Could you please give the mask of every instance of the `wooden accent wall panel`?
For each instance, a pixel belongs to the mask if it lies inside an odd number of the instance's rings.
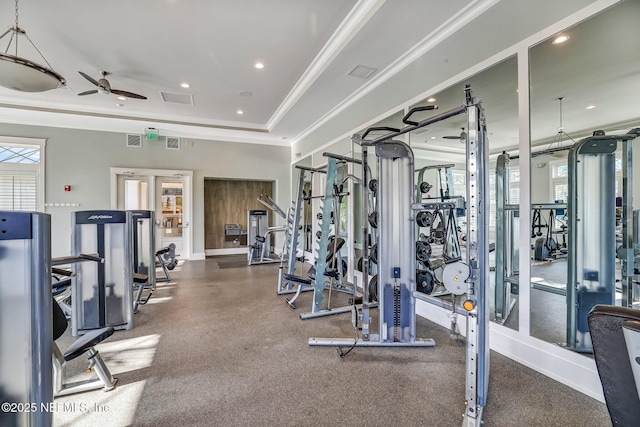
[[[242,230],[247,231],[247,210],[267,210],[269,217],[269,225],[273,225],[273,212],[257,201],[258,197],[263,194],[273,197],[273,181],[252,181],[236,180],[204,179],[204,191],[205,249],[215,249],[237,247],[232,241],[225,241],[224,224],[240,224]],[[281,207],[285,210],[289,207]]]

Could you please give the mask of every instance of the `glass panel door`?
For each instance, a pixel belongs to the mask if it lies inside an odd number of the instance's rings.
[[[138,177],[134,176],[118,175],[118,194],[117,209],[122,210],[149,210],[150,203],[149,184],[149,177]]]
[[[158,228],[157,241],[159,247],[165,247],[172,243],[176,245],[176,256],[181,253],[184,244],[183,229],[189,225],[183,218],[184,213],[183,194],[184,184],[182,179],[178,179],[165,177],[157,177],[156,180],[157,201],[156,212],[160,212],[160,215],[156,215],[156,223]]]

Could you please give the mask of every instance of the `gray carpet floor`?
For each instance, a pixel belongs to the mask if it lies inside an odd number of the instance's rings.
[[[356,348],[342,360],[334,348],[308,346],[308,337],[352,337],[354,333],[349,313],[303,321],[297,316],[311,308],[312,293],[305,293],[299,298],[296,310],[291,309],[281,296],[276,295],[277,264],[246,266],[237,255],[183,263],[172,274],[173,281],[159,285],[152,299],[135,315],[135,328],[118,332],[97,347],[119,382],[111,392],[94,391],[56,399],[55,426],[361,426],[460,426],[464,409],[464,348],[451,339],[447,330],[424,319],[418,318],[418,337],[436,339],[436,348]],[[611,426],[605,405],[498,354],[492,352],[489,399],[484,416],[485,426]],[[73,381],[86,378],[86,361],[73,360],[68,366],[68,375]],[[63,350],[74,340],[68,333],[57,342]],[[335,304],[346,297],[333,295]]]

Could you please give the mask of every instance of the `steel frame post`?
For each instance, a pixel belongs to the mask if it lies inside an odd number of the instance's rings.
[[[467,263],[470,268],[470,274],[467,280],[468,288],[466,297],[476,305],[467,315],[466,356],[466,408],[462,426],[479,427],[482,422],[483,409],[486,405],[489,377],[489,301],[487,294],[489,281],[488,248],[489,189],[488,182],[488,151],[486,135],[486,125],[482,108],[478,99],[471,96],[471,91],[468,86],[466,91],[468,122],[467,155],[467,195],[468,199],[467,214]]]

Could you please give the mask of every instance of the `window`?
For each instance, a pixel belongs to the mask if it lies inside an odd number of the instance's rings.
[[[455,196],[466,196],[466,172],[453,170],[452,173],[453,188],[452,194]]]
[[[568,165],[565,160],[555,163],[550,162],[551,170],[551,180],[553,200],[559,203],[566,203],[568,199]]]
[[[24,138],[0,137],[0,210],[33,211],[44,211],[44,163],[43,158],[44,140],[40,140]]]
[[[510,180],[509,187],[509,204],[519,204],[519,195],[520,175],[519,168],[511,167],[509,169]]]
[[[37,211],[37,183],[35,174],[23,174],[21,175],[0,173],[0,210],[19,211]]]

